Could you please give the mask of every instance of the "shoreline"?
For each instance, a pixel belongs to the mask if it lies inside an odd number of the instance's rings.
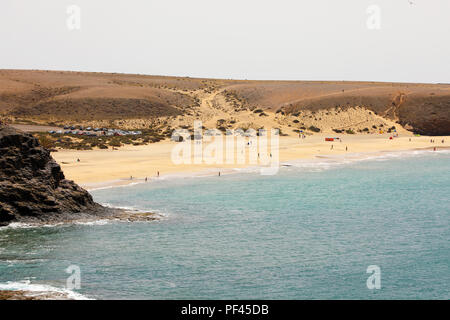
[[[76,150],[60,150],[52,153],[53,158],[59,163],[67,179],[72,180],[81,186],[89,190],[122,186],[139,183],[145,183],[145,177],[149,183],[175,177],[189,177],[208,176],[228,173],[246,169],[264,167],[261,163],[251,164],[248,158],[248,150],[245,151],[245,164],[206,164],[204,160],[199,164],[174,164],[171,159],[172,150],[179,143],[165,140],[157,143],[140,146],[133,146],[127,145],[115,150],[102,150],[98,149],[82,151]],[[414,136],[408,133],[400,135],[392,139],[390,134],[371,134],[337,135],[331,136],[340,139],[334,142],[324,141],[328,134],[316,134],[303,139],[291,136],[279,138],[279,163],[283,164],[289,161],[314,161],[326,158],[350,157],[371,155],[379,153],[398,152],[416,150],[424,150],[450,148],[450,136],[431,137],[427,136]]]
[[[255,172],[264,167],[260,165],[250,165],[239,167],[216,167],[208,169],[203,169],[188,171],[182,171],[174,172],[156,177],[150,177],[147,182],[144,177],[133,177],[133,180],[125,178],[113,180],[108,180],[91,183],[81,183],[79,184],[89,192],[98,190],[123,187],[130,187],[136,185],[148,183],[155,183],[162,181],[181,179],[187,179],[217,176],[219,171],[221,175],[228,175],[237,174],[245,172]],[[322,163],[327,160],[330,164],[344,164],[345,160],[353,163],[361,161],[372,160],[384,157],[391,154],[409,153],[411,154],[416,151],[425,151],[434,152],[434,147],[424,147],[422,148],[400,149],[350,153],[334,155],[322,155],[311,158],[303,158],[291,159],[279,162],[279,169],[286,167],[295,167],[300,164]],[[436,152],[450,150],[450,145],[443,147],[436,147]]]

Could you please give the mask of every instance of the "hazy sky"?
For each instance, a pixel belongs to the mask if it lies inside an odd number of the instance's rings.
[[[450,0],[230,0],[0,0],[0,68],[94,71],[243,79],[349,80],[397,81],[414,82],[450,82]],[[80,29],[70,30],[66,23],[73,27],[77,22],[66,10],[71,4],[80,7]],[[378,6],[368,10],[371,5]]]

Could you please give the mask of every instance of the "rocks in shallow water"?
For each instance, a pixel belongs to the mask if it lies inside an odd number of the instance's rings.
[[[40,146],[38,140],[31,135],[7,126],[0,125],[0,225],[5,225],[15,221],[49,221],[68,220],[78,213],[82,216],[94,214],[105,214],[113,209],[105,208],[94,202],[90,194],[72,181],[66,180],[60,167],[52,158],[49,151]]]
[[[27,295],[27,292],[23,291],[0,291],[0,300],[36,300],[34,297]]]
[[[43,292],[35,291],[25,291],[21,290],[13,291],[5,290],[0,292],[0,300],[73,300],[68,294],[57,292],[49,292],[41,291]]]

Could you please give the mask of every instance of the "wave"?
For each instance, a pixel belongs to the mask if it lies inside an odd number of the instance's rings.
[[[12,267],[18,265],[36,264],[40,263],[44,263],[50,260],[46,259],[41,259],[37,258],[35,259],[0,259],[0,264],[4,264],[8,266],[8,267]]]
[[[17,282],[9,281],[5,283],[0,283],[0,290],[17,291],[24,291],[26,296],[45,299],[46,300],[70,299],[73,300],[94,300],[75,291],[64,288],[58,288],[50,285],[42,284],[32,284],[30,280],[24,280]]]
[[[327,156],[321,156],[314,159],[302,159],[283,162],[280,165],[287,168],[291,167],[311,172],[318,172],[356,163],[367,161],[387,161],[397,159],[403,159],[424,156],[433,156],[445,154],[450,154],[450,150],[446,149],[433,151],[432,149],[422,149],[420,150],[390,151],[386,151],[370,153],[350,153],[345,155]]]
[[[114,220],[108,219],[110,220],[104,219],[99,219],[101,220],[87,221],[77,221],[72,223],[76,225],[94,226],[100,226],[105,225],[111,222],[112,221],[120,221],[118,220]]]
[[[105,182],[107,185],[95,187],[91,186],[87,184],[83,185],[84,188],[89,191],[103,190],[107,189],[124,187],[128,187],[140,184],[145,183],[145,181],[138,182],[134,182],[123,184],[117,184],[117,182],[112,181],[110,182]]]
[[[27,223],[15,222],[3,227],[0,227],[0,231],[4,230],[13,229],[24,229],[45,228],[51,228],[64,226],[81,225],[91,226],[100,225],[105,225],[109,223],[110,222],[115,221],[117,220],[112,219],[106,220],[108,219],[98,219],[100,220],[78,221],[63,222],[52,224]]]
[[[184,176],[186,177],[189,175],[175,174],[168,174],[163,176],[157,177],[148,177],[146,182],[144,178],[136,178],[132,180],[124,179],[120,179],[101,182],[95,183],[89,183],[81,184],[81,186],[90,192],[93,191],[117,188],[131,187],[132,186],[153,182],[153,183],[157,182],[161,182],[167,180],[179,178]]]
[[[62,222],[53,224],[39,224],[27,223],[17,222],[13,222],[6,226],[0,227],[0,232],[1,230],[14,229],[28,229],[40,227],[44,227],[47,228],[60,226],[66,224]]]

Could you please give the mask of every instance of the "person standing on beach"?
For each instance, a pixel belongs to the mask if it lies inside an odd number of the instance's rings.
[[[160,175],[159,171],[157,171],[157,177],[161,176]]]
[[[348,147],[346,145],[346,151],[348,151]]]
[[[145,182],[149,181],[148,180],[146,176],[145,178]]]

